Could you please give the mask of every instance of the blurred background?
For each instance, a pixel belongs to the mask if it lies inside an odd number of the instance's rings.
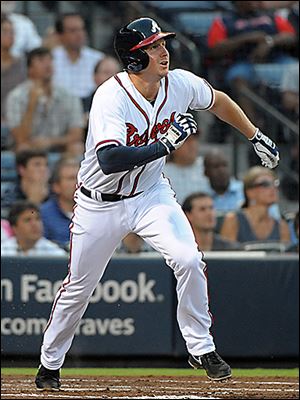
[[[260,162],[252,148],[244,137],[208,112],[193,113],[198,123],[198,133],[167,160],[165,171],[192,226],[198,244],[208,259],[216,257],[212,268],[218,268],[226,250],[226,260],[247,260],[248,268],[255,261],[255,268],[263,264],[267,269],[262,274],[268,283],[271,265],[278,265],[273,271],[276,282],[281,282],[285,267],[288,272],[279,308],[287,309],[288,293],[295,293],[296,259],[298,255],[299,217],[299,1],[5,1],[1,1],[1,248],[5,266],[2,278],[6,284],[12,278],[13,286],[4,284],[4,303],[9,307],[14,301],[11,290],[20,284],[11,277],[13,269],[24,265],[19,257],[27,257],[29,261],[20,273],[27,275],[31,264],[38,277],[34,256],[44,264],[47,279],[52,279],[49,267],[53,256],[63,259],[55,276],[57,280],[64,277],[66,261],[69,251],[69,230],[74,204],[73,196],[77,172],[84,153],[84,143],[88,128],[88,115],[95,89],[107,79],[123,69],[113,50],[113,39],[117,30],[137,17],[146,16],[154,18],[164,30],[177,32],[177,38],[167,42],[171,58],[171,69],[180,68],[187,69],[207,80],[215,89],[225,91],[239,104],[254,123],[277,143],[281,156],[279,166],[272,172],[257,167]],[[128,235],[117,250],[114,257],[132,257],[132,264],[142,266],[143,258],[160,257],[136,235]],[[7,340],[1,349],[4,355],[14,354],[13,340],[27,331],[16,321],[15,332],[6,327],[2,333]],[[181,355],[185,352],[182,343],[167,350],[169,343],[161,342],[165,350],[148,348],[149,353]],[[293,345],[275,356],[292,359],[295,355],[294,339],[298,336],[295,330],[293,338],[285,337]],[[251,351],[234,351],[225,345],[225,355],[240,358],[251,356]],[[254,353],[259,357],[270,359],[277,342],[269,352],[257,347]],[[264,287],[262,283],[261,293],[252,301],[263,300]],[[232,231],[232,221],[238,221],[240,229]],[[21,304],[16,318],[27,312]],[[82,344],[73,350],[78,356],[83,348]],[[121,281],[127,277],[118,273],[114,278]],[[197,207],[202,209],[201,215],[194,212]],[[162,301],[161,306],[175,307]],[[52,294],[45,303],[51,304]],[[172,342],[179,340],[177,332]],[[162,291],[168,292],[169,287],[162,287]],[[41,312],[47,317],[48,308]],[[135,354],[144,354],[138,348]],[[104,302],[113,303],[109,297]]]

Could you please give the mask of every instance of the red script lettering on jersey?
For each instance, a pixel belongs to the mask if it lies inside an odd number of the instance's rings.
[[[153,143],[157,142],[159,138],[158,137],[159,133],[163,135],[169,129],[170,125],[174,120],[175,116],[175,112],[172,112],[170,119],[164,119],[161,123],[159,122],[153,126],[150,135],[150,139],[148,136],[148,129],[140,135],[137,128],[131,123],[126,123],[127,131],[127,135],[126,146],[133,146],[137,147],[142,146],[148,144],[149,140]]]

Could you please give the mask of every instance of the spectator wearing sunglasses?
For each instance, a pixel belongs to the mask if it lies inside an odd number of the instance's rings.
[[[244,189],[245,201],[240,211],[226,214],[221,230],[221,236],[225,239],[242,243],[249,242],[281,242],[287,245],[290,241],[290,235],[287,222],[283,219],[277,220],[272,217],[269,212],[269,208],[274,204],[278,202],[278,193],[279,181],[273,171],[263,167],[255,166],[248,171],[244,178]]]

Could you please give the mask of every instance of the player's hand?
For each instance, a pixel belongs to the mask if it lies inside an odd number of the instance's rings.
[[[181,113],[177,113],[174,120],[165,134],[161,139],[160,137],[160,141],[167,149],[168,153],[179,148],[190,135],[196,133],[197,129],[197,125],[192,114],[187,113],[183,114]]]
[[[255,151],[260,158],[263,166],[265,166],[271,169],[277,167],[279,160],[279,151],[276,145],[270,138],[265,135],[257,128],[254,136],[250,139],[248,139],[252,142]]]

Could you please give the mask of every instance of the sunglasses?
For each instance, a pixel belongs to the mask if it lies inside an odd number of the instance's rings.
[[[254,183],[252,186],[251,184],[251,188],[262,187],[264,188],[277,187],[275,188],[279,187],[280,183],[279,179],[277,179],[273,181],[269,180],[265,180],[260,182]]]

